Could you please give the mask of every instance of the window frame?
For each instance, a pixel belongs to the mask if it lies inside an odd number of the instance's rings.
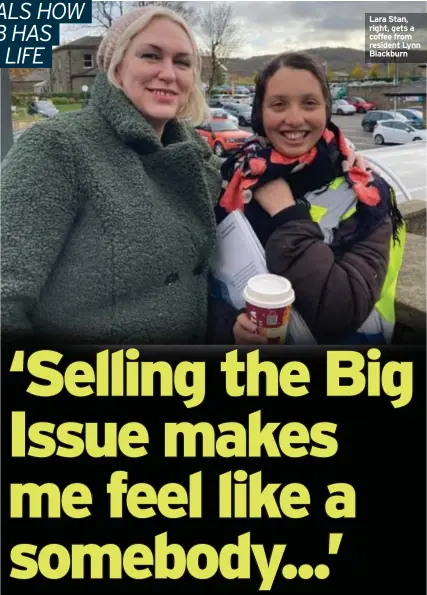
[[[91,53],[86,53],[88,54],[83,54],[83,68],[87,70],[91,69],[94,67],[93,62],[93,54]],[[87,66],[86,64],[87,60],[86,60],[90,55],[90,66]]]

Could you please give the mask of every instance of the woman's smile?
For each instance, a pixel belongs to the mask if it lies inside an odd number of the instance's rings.
[[[293,144],[291,145],[296,145],[303,142],[308,135],[310,131],[280,131],[280,135],[284,138],[286,142]]]

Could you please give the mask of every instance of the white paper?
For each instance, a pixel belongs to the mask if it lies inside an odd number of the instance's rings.
[[[268,273],[265,257],[265,252],[254,231],[247,219],[241,211],[235,210],[226,217],[217,227],[217,238],[216,249],[211,264],[211,273],[213,280],[214,295],[227,301],[238,310],[245,307],[243,291],[249,279],[256,275]],[[293,307],[290,319],[288,331],[291,337],[291,343],[302,345],[317,344],[305,322]]]

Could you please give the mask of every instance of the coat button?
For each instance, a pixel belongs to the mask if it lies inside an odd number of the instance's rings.
[[[167,286],[171,285],[175,283],[179,280],[179,275],[176,273],[170,273],[166,278],[164,282],[165,285]]]

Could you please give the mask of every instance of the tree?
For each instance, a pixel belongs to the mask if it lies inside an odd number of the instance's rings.
[[[238,27],[234,20],[233,7],[229,4],[215,2],[210,4],[208,9],[202,14],[200,22],[200,30],[205,45],[207,49],[206,54],[209,58],[210,62],[210,68],[208,88],[208,93],[210,93],[215,84],[221,69],[221,61],[229,57],[241,44],[242,38]]]
[[[136,8],[151,6],[158,6],[171,9],[178,13],[191,25],[195,25],[198,20],[198,13],[194,7],[187,2],[181,1],[135,1],[130,2],[118,1],[93,1],[92,17],[103,27],[108,30],[117,18],[127,12]]]
[[[124,13],[124,2],[114,1],[97,1],[93,3],[92,14],[93,18],[102,26],[106,29],[110,28],[116,18]]]
[[[369,70],[369,77],[373,79],[377,79],[379,78],[381,73],[380,70],[379,64],[375,63],[373,64],[372,64]]]
[[[364,78],[365,74],[363,69],[361,65],[360,64],[356,64],[353,69],[350,76],[352,80],[361,80]]]
[[[326,65],[326,76],[328,81],[332,81],[333,80],[335,76],[334,73],[329,65]]]

